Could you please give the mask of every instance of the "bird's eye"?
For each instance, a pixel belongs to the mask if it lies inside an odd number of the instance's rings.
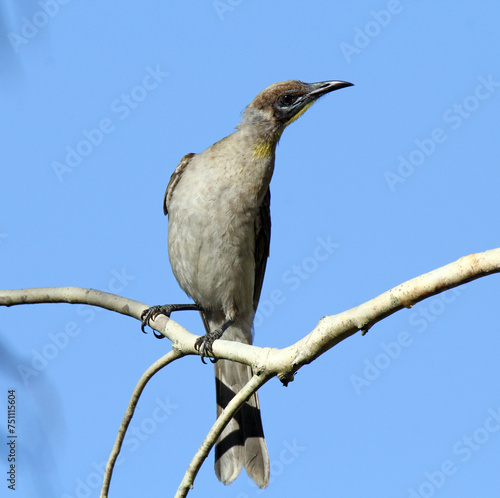
[[[287,107],[293,104],[297,99],[297,97],[293,95],[289,94],[285,94],[279,97],[279,103],[283,106]]]

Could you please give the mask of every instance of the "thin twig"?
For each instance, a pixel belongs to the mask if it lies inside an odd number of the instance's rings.
[[[185,355],[176,349],[173,349],[149,367],[144,373],[135,387],[130,400],[122,421],[112,450],[105,469],[103,483],[100,498],[107,498],[113,470],[129,425],[140,397],[146,385],[153,375],[172,362]]]
[[[244,387],[235,395],[217,419],[191,461],[178,489],[174,498],[184,498],[192,487],[194,480],[201,466],[207,457],[219,436],[234,415],[249,398],[254,393],[274,375],[254,374]]]

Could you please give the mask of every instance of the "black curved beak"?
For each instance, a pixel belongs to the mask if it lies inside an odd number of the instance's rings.
[[[352,83],[344,81],[324,81],[326,82],[311,83],[309,85],[311,89],[308,96],[312,97],[316,99],[328,93],[345,87],[354,86]]]

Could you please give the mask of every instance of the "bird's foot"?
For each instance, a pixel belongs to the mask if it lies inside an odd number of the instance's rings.
[[[235,320],[229,320],[216,330],[207,332],[204,336],[198,338],[195,342],[194,349],[198,351],[201,357],[202,362],[205,363],[204,357],[213,356],[213,349],[212,349],[214,341],[221,338],[227,328],[233,324]],[[215,363],[218,359],[210,358],[211,363]]]
[[[209,356],[209,355],[213,356],[213,351],[212,347],[214,341],[218,339],[222,336],[223,332],[222,327],[213,331],[208,332],[203,336],[197,339],[194,346],[195,350],[199,352],[203,363],[206,363],[204,358]],[[211,363],[215,363],[217,360],[213,358],[210,358]]]
[[[155,320],[158,315],[164,315],[169,317],[172,312],[184,310],[193,310],[200,311],[199,306],[194,304],[174,304],[170,305],[159,305],[153,306],[145,310],[141,315],[141,330],[146,334],[145,328],[148,324],[150,320]],[[155,337],[161,339],[165,337],[153,330]]]

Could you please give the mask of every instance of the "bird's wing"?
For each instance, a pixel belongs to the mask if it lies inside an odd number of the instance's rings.
[[[182,158],[172,175],[168,184],[165,194],[163,208],[165,216],[168,214],[168,207],[173,192],[176,186],[180,180],[182,175],[195,153],[189,153]]]
[[[271,231],[270,202],[270,190],[268,189],[258,213],[255,224],[255,270],[254,293],[253,302],[254,310],[256,310],[259,302],[267,261],[269,254]]]

